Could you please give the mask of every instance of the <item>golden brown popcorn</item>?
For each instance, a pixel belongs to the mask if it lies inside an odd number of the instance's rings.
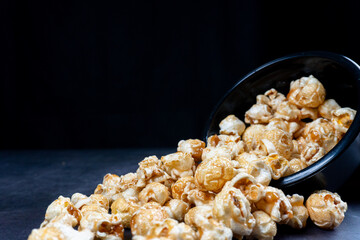
[[[303,135],[307,141],[313,142],[318,144],[325,149],[326,152],[328,152],[337,144],[340,139],[340,135],[336,132],[334,125],[329,120],[321,118],[319,118],[316,120],[306,124]]]
[[[268,104],[272,109],[274,111],[276,111],[280,104],[284,101],[286,101],[286,97],[281,93],[280,93],[276,90],[272,88],[272,89],[269,90],[265,92],[265,96],[267,96],[269,100],[270,100]]]
[[[258,124],[253,124],[255,125],[251,125],[245,129],[245,130],[242,137],[244,142],[249,150],[256,150],[260,147],[261,143],[261,139],[262,139],[264,134],[266,130],[266,128],[264,125]]]
[[[252,213],[256,221],[256,223],[250,236],[250,240],[252,236],[256,239],[265,240],[272,240],[275,236],[277,232],[277,228],[276,224],[271,218],[268,214],[263,211],[256,211]]]
[[[324,102],[325,98],[326,92],[324,87],[319,80],[314,77],[315,76],[310,75],[309,77],[303,77],[295,81],[292,81],[290,85],[290,90],[287,96],[289,102],[298,106],[299,107],[303,107],[316,108]]]
[[[239,155],[236,159],[242,169],[243,169],[249,174],[253,176],[257,182],[263,185],[268,186],[272,178],[271,170],[269,166],[267,165],[266,164],[263,157],[260,158],[259,156],[252,152],[248,153],[244,153]]]
[[[245,129],[245,125],[244,122],[243,122],[234,115],[230,115],[228,116],[220,122],[219,126],[220,128],[220,134],[231,135],[236,135],[241,136]]]
[[[326,229],[333,229],[341,224],[345,216],[344,214],[347,210],[347,203],[342,201],[340,197],[337,193],[333,193],[326,190],[320,190],[310,195],[306,202],[306,206],[308,210],[311,219],[318,227]]]
[[[111,239],[118,240],[122,240],[124,233],[124,229],[120,218],[116,215],[110,215],[107,210],[97,205],[82,206],[81,212],[83,216],[80,222],[79,231],[83,231],[83,230],[87,229],[94,233],[98,239],[106,240]]]
[[[299,109],[293,104],[287,101],[283,101],[278,107],[274,115],[274,117],[286,120],[287,121],[296,121],[300,120],[301,113]]]
[[[183,201],[189,203],[188,196],[189,192],[194,189],[196,189],[195,178],[191,176],[187,176],[179,179],[171,186],[172,197]]]
[[[149,156],[151,157],[147,157],[139,163],[139,167],[136,172],[138,180],[137,185],[139,188],[144,187],[149,183],[154,182],[158,182],[164,184],[164,185],[169,187],[173,182],[171,178],[166,172],[162,163],[156,156]]]
[[[136,211],[140,208],[140,204],[136,201],[129,199],[127,200],[121,197],[120,197],[112,203],[111,208],[111,213],[119,216],[121,220],[122,224],[125,228],[130,228],[130,222],[132,217]]]
[[[306,227],[306,223],[309,216],[307,208],[304,205],[304,197],[297,194],[293,194],[292,196],[288,195],[287,198],[289,199],[292,206],[293,216],[289,221],[287,224],[291,226],[292,228],[301,229]]]
[[[165,209],[161,207],[162,206],[155,202],[145,203],[138,211],[136,211],[131,220],[130,227],[131,225],[131,231],[133,235],[141,235],[145,236],[145,235],[149,234],[152,228],[157,221],[162,221],[169,217],[169,216]]]
[[[210,192],[206,191],[202,191],[198,189],[192,189],[194,190],[190,190],[187,195],[188,200],[191,205],[199,206],[206,205],[211,205],[216,195],[215,193]]]
[[[246,197],[243,194],[240,189],[235,188],[230,186],[229,187],[225,186],[222,190],[215,198],[213,206],[213,216],[219,221],[223,223],[233,231],[234,236],[243,236],[250,235],[255,224],[255,220],[251,213],[251,209],[250,204]]]
[[[264,161],[269,168],[270,168],[272,177],[275,181],[276,180],[283,176],[287,170],[289,166],[289,164],[288,160],[281,156],[276,153],[272,153],[265,157],[264,156]]]
[[[308,142],[310,143],[306,144],[301,152],[301,160],[307,164],[307,166],[309,166],[314,163],[316,162],[323,157],[326,153],[325,149],[319,146],[319,144],[311,142]]]
[[[318,107],[318,111],[320,116],[329,120],[331,120],[332,116],[332,114],[331,114],[333,110],[336,110],[341,108],[339,104],[333,99],[328,99],[326,100],[325,100],[323,104],[322,104]]]
[[[137,174],[135,173],[128,173],[126,174],[121,176],[120,178],[119,187],[122,192],[127,190],[127,189],[136,187],[138,180]]]
[[[245,114],[245,122],[249,124],[260,124],[267,123],[273,118],[273,114],[271,109],[268,105],[264,104],[254,104]]]
[[[75,240],[73,239],[80,240],[91,240],[94,238],[94,234],[87,230],[83,231],[78,231],[72,228],[71,226],[63,224],[56,222],[58,223],[53,223],[43,228],[37,229],[33,229],[31,233],[28,238],[28,240]]]
[[[190,204],[178,199],[172,199],[166,203],[164,208],[167,212],[170,218],[176,219],[178,221],[183,221],[184,219],[185,214],[187,213],[190,208]]]
[[[202,156],[202,160],[203,162],[212,160],[218,158],[225,158],[229,160],[231,160],[234,156],[232,153],[232,152],[231,148],[230,148],[225,145],[220,146],[215,148],[204,148],[203,151]]]
[[[193,176],[195,171],[195,163],[193,158],[190,153],[177,152],[175,153],[166,155],[166,156],[161,157],[161,160],[164,166],[165,171],[175,180],[182,177],[189,176]]]
[[[215,239],[220,240],[232,240],[233,234],[230,228],[226,227],[223,223],[218,221],[214,219],[212,211],[212,207],[207,205],[202,205],[204,206],[199,206],[191,208],[185,216],[185,223],[198,231],[200,240],[211,240]]]
[[[76,193],[72,195],[71,200],[71,201],[74,205],[74,206],[80,210],[84,206],[93,205],[97,205],[103,208],[108,210],[109,208],[109,203],[108,199],[104,196],[100,194],[93,194],[88,197],[87,196],[80,193]]]
[[[197,167],[195,174],[195,182],[197,186],[200,190],[207,191],[220,192],[225,183],[229,180],[233,178],[235,171],[231,163],[231,161],[225,158],[218,158],[203,162]]]
[[[302,160],[298,158],[293,158],[293,159],[289,161],[288,165],[289,165],[287,170],[283,176],[288,176],[293,174],[307,167],[307,164]]]
[[[52,202],[48,207],[46,211],[45,218],[40,227],[44,227],[46,226],[53,221],[60,221],[74,227],[78,224],[82,217],[80,212],[73,204],[70,200],[70,198],[66,198],[62,196],[59,196],[59,198]],[[64,218],[66,218],[66,222],[65,220]],[[60,217],[57,216],[62,216]]]
[[[169,218],[162,221],[155,222],[150,230],[151,231],[147,234],[145,239],[160,239],[179,240],[177,239],[186,240],[194,240],[198,239],[195,231],[189,226],[184,223],[179,223],[178,221]]]
[[[109,173],[105,175],[103,179],[103,183],[98,185],[94,192],[94,194],[101,194],[105,196],[109,201],[111,204],[115,199],[113,198],[117,198],[115,196],[120,193],[120,178],[118,175]]]
[[[270,216],[274,221],[278,223],[282,223],[286,224],[293,216],[292,206],[289,200],[281,190],[273,187],[267,186],[264,190],[264,197],[257,202],[255,204],[256,208],[265,212],[270,215]]]
[[[350,108],[346,107],[347,108],[342,108],[332,111],[332,116],[331,120],[334,125],[336,130],[343,134],[346,133],[353,121],[355,117],[356,113],[356,111]]]
[[[139,194],[139,199],[142,204],[144,204],[151,201],[159,203],[160,205],[164,205],[170,198],[170,193],[168,188],[164,185],[160,183],[154,182],[153,183],[149,183]]]
[[[292,138],[291,134],[287,132],[277,128],[272,128],[274,129],[270,129],[266,130],[262,137],[261,142],[261,148],[268,154],[276,153],[281,156],[282,156],[287,159],[290,159],[292,154],[293,149],[293,145]]]
[[[183,140],[179,141],[177,151],[179,151],[185,153],[189,153],[193,157],[196,162],[201,161],[201,158],[202,152],[205,147],[205,142],[202,141],[197,139],[190,139],[186,140]]]
[[[305,108],[301,108],[300,113],[300,119],[310,119],[315,120],[317,119],[319,115],[318,110],[317,108],[311,108],[303,107]]]

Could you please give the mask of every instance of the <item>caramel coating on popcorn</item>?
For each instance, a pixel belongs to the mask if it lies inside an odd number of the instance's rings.
[[[94,234],[89,231],[78,231],[74,229],[70,226],[59,223],[54,223],[50,225],[43,228],[37,229],[33,229],[31,233],[28,238],[28,240],[55,240],[53,239],[60,240],[75,240],[73,239],[82,240],[91,240],[94,238]]]
[[[287,171],[289,167],[289,163],[288,160],[281,156],[275,153],[264,157],[264,160],[266,164],[270,169],[271,174],[272,178],[276,180],[282,177]]]
[[[205,142],[202,141],[197,139],[190,139],[186,140],[183,140],[179,141],[177,151],[183,152],[184,153],[188,153],[193,157],[196,162],[201,161],[201,158],[202,152],[205,147]]]
[[[245,129],[245,125],[244,122],[243,122],[234,115],[228,115],[226,118],[221,121],[219,125],[220,129],[220,134],[232,135],[236,135],[241,136]]]
[[[195,163],[193,158],[190,153],[177,152],[175,153],[166,155],[166,156],[161,157],[161,160],[164,166],[165,171],[174,179],[179,179],[177,178],[188,176],[192,176],[194,175],[195,167]]]
[[[190,208],[190,204],[178,199],[172,199],[166,203],[164,207],[168,214],[170,218],[176,219],[178,221],[183,221],[186,213],[187,213]]]
[[[340,108],[331,112],[332,115],[331,120],[334,125],[336,130],[343,134],[344,133],[348,130],[354,119],[356,114],[356,111],[350,108],[346,108],[348,107],[344,108]]]
[[[326,93],[325,89],[321,82],[313,76],[311,75],[308,77],[303,77],[295,81],[291,82],[290,86],[290,90],[287,96],[289,102],[298,106],[299,107],[303,107],[316,108],[324,102]]]
[[[284,157],[284,158],[288,159],[291,157],[293,149],[293,145],[292,138],[291,134],[287,132],[277,128],[272,128],[274,129],[269,129],[264,133],[262,137],[261,142],[262,149],[266,151],[269,155],[270,154],[274,153]]]
[[[292,228],[301,229],[306,227],[306,223],[309,216],[308,210],[307,209],[304,205],[304,197],[297,194],[293,194],[292,196],[288,195],[287,197],[289,200],[292,206],[293,216],[289,221],[287,224],[291,226]]]
[[[333,229],[341,224],[344,218],[344,215],[347,210],[347,203],[342,201],[340,197],[337,193],[333,193],[326,190],[322,190],[316,192],[309,196],[306,202],[306,206],[308,210],[310,217],[314,224],[321,228],[328,229]]]
[[[138,211],[136,211],[131,220],[130,227],[131,225],[131,231],[133,235],[147,235],[151,230],[156,221],[162,221],[169,217],[169,216],[165,209],[162,208],[158,203],[154,202],[144,204]]]
[[[250,203],[240,190],[234,187],[224,187],[222,190],[215,198],[213,206],[213,216],[219,221],[224,223],[228,227],[232,230],[235,236],[241,236],[250,235],[255,224],[255,220],[251,213]]]
[[[263,211],[259,210],[252,213],[255,219],[256,223],[251,234],[251,237],[253,237],[257,239],[266,240],[272,240],[275,236],[277,232],[277,228],[276,224],[268,214]]]
[[[246,128],[243,134],[243,140],[249,150],[256,150],[260,147],[261,141],[266,130],[266,126],[259,124],[253,124],[255,125],[250,125],[250,126]]]
[[[273,118],[273,114],[270,107],[268,105],[264,104],[254,104],[245,114],[245,122],[249,124],[258,124],[267,123]]]
[[[155,156],[151,156],[147,157],[139,163],[139,167],[136,172],[138,180],[137,185],[139,187],[145,187],[148,183],[155,182],[163,183],[164,185],[169,186],[171,185],[173,181],[169,175],[165,170],[162,162]]]
[[[101,194],[105,196],[109,201],[111,203],[115,200],[114,197],[116,194],[120,193],[120,180],[121,180],[119,176],[115,174],[109,174],[106,174],[103,179],[103,183],[98,185],[94,192],[94,194]]]
[[[332,116],[332,111],[337,110],[341,108],[339,104],[333,99],[327,99],[318,107],[318,111],[320,116],[329,120],[331,120]]]
[[[178,179],[171,187],[172,197],[186,202],[189,203],[188,196],[189,192],[194,189],[196,189],[195,178],[192,176],[188,176]]]
[[[119,216],[124,227],[126,228],[130,228],[130,225],[131,219],[135,212],[140,208],[140,204],[136,201],[129,199],[127,200],[121,197],[120,197],[112,203],[111,208],[111,213]]]
[[[170,193],[168,188],[164,185],[160,183],[154,182],[153,183],[149,183],[139,194],[139,199],[142,204],[153,201],[159,203],[160,205],[164,205],[166,201],[168,201],[170,197]]]
[[[218,192],[220,192],[225,183],[229,180],[233,178],[235,172],[230,160],[223,158],[218,158],[200,163],[195,173],[195,182],[197,186],[200,190]]]

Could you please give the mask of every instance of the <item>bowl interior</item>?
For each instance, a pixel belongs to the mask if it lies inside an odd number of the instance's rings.
[[[223,98],[215,108],[209,120],[206,132],[206,138],[214,134],[218,134],[220,121],[230,114],[234,114],[239,118],[244,121],[245,112],[256,102],[256,96],[263,93],[269,89],[274,88],[285,95],[288,93],[291,81],[295,80],[303,76],[313,75],[321,81],[326,90],[326,99],[333,98],[343,107],[351,107],[359,112],[360,100],[360,79],[360,73],[359,66],[351,60],[341,55],[324,52],[309,52],[296,54],[278,59],[268,63],[260,67],[247,75],[238,82]],[[326,163],[322,163],[322,167],[320,163],[325,157],[316,163],[307,168],[306,174],[304,170],[282,179],[283,184],[293,184],[297,181],[307,178],[313,175],[323,167],[340,152],[344,150],[347,146],[336,147],[327,154]],[[348,132],[341,141],[343,145],[349,145],[355,138],[359,132],[360,124],[360,118],[358,113],[356,118]],[[352,136],[347,136],[350,131],[353,131]],[[346,137],[349,140],[343,141]],[[333,152],[337,147],[337,151]]]

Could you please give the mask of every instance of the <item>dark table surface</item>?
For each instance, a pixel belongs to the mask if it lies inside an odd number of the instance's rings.
[[[73,193],[78,192],[88,195],[92,193],[98,184],[102,182],[103,176],[108,173],[123,174],[136,171],[138,162],[147,156],[154,155],[161,156],[175,151],[175,149],[125,149],[121,150],[60,150],[26,151],[0,151],[0,239],[6,240],[15,239],[26,239],[33,228],[38,228],[44,217],[47,206],[60,195],[70,197]],[[360,198],[358,193],[360,180],[360,167],[343,186],[337,191],[348,204],[348,210],[344,221],[339,227],[332,231],[321,230],[312,224],[309,219],[307,228],[299,231],[285,226],[279,226],[277,235],[275,239],[325,239],[329,240],[334,239],[348,240],[360,239]],[[131,239],[130,234],[126,232],[126,239]]]

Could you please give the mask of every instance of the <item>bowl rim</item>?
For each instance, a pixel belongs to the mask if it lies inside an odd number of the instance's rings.
[[[360,108],[360,66],[353,60],[343,55],[326,51],[306,51],[291,54],[272,60],[249,72],[238,80],[234,86],[227,91],[214,107],[206,124],[204,136],[205,141],[207,141],[210,126],[213,119],[219,108],[233,91],[246,80],[259,72],[263,71],[277,63],[303,57],[319,57],[332,60],[346,68],[350,71],[356,71],[356,75],[357,81],[356,80],[358,94],[356,114],[352,124],[341,140],[326,154],[318,161],[300,171],[288,176],[280,178],[279,180],[272,180],[270,185],[280,187],[289,187],[306,180],[312,177],[323,170],[345,151],[353,142],[360,132],[360,116],[359,112]]]

